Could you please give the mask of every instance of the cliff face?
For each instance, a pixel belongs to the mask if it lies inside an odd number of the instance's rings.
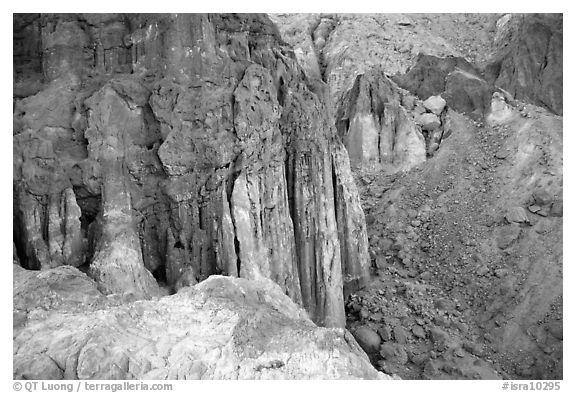
[[[487,77],[498,86],[510,92],[515,98],[530,101],[537,105],[545,107],[554,113],[563,114],[563,97],[562,93],[563,77],[562,67],[563,61],[563,14],[507,14],[498,20],[495,40],[496,48],[493,60],[488,66],[486,70]]]
[[[343,291],[361,286],[368,274],[367,240],[364,219],[346,154],[338,138],[319,86],[310,82],[268,18],[260,15],[70,15],[15,16],[15,66],[14,163],[14,242],[20,262],[25,268],[42,269],[64,265],[84,267],[103,293],[131,292],[142,299],[159,293],[155,278],[176,289],[217,273],[253,279],[270,278],[293,300],[306,308],[315,322],[328,326],[344,326]],[[41,54],[42,64],[29,63]]]

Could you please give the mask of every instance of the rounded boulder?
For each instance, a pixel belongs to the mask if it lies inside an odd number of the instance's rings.
[[[361,326],[354,331],[353,335],[358,343],[361,347],[366,353],[374,353],[378,352],[381,343],[381,339],[379,335],[373,330],[365,326]]]

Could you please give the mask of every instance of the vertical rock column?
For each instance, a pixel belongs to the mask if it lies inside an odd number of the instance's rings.
[[[279,284],[295,302],[301,303],[300,288],[296,260],[294,230],[289,210],[286,180],[284,170],[284,151],[278,123],[280,114],[277,96],[270,73],[264,68],[258,65],[250,65],[235,91],[235,129],[242,147],[242,153],[240,159],[243,163],[243,169],[234,183],[231,203],[232,207],[232,215],[239,244],[241,261],[239,275],[248,279],[270,278]]]
[[[364,213],[361,207],[360,199],[350,168],[348,156],[344,147],[338,140],[334,145],[332,152],[335,194],[335,204],[338,232],[341,249],[343,288],[345,298],[365,285],[370,273],[370,259],[368,253],[368,240]]]
[[[99,236],[97,240],[93,259],[91,263],[89,273],[97,282],[100,290],[105,293],[133,294],[138,298],[148,298],[158,294],[158,286],[152,275],[144,266],[139,237],[133,219],[129,180],[126,172],[125,151],[131,142],[129,136],[133,128],[139,128],[141,113],[137,110],[131,110],[129,103],[119,96],[113,88],[107,85],[85,102],[90,107],[89,128],[85,133],[89,141],[89,153],[101,165],[102,181],[102,205]]]
[[[324,104],[300,83],[290,82],[282,122],[283,130],[291,132],[291,139],[289,143],[287,168],[289,189],[289,195],[291,202],[303,304],[315,322],[322,326],[341,327],[345,326],[341,251],[336,220],[331,149],[334,132]]]

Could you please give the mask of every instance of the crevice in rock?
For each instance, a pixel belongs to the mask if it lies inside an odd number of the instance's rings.
[[[332,181],[334,208],[334,214],[335,220],[338,224],[339,215],[338,217],[339,211],[338,206],[339,194],[338,185],[337,187],[338,181],[336,171],[336,169],[333,156],[332,158],[331,156],[331,165]]]
[[[240,244],[238,239],[236,235],[236,229],[235,231],[234,242],[235,252],[237,256],[236,266],[237,268],[238,276],[240,276],[241,267],[240,248]]]
[[[26,249],[26,245],[22,235],[22,224],[21,219],[18,214],[14,214],[13,221],[13,243],[21,266],[26,269],[34,270],[38,270],[40,266],[35,266],[31,264],[27,256]]]
[[[158,268],[151,272],[156,281],[163,286],[168,286],[167,281],[166,266],[167,265],[163,264],[158,267]]]
[[[95,195],[91,194],[83,187],[73,186],[73,190],[75,195],[78,206],[80,207],[81,213],[80,222],[81,220],[81,227],[83,230],[87,230],[90,224],[95,221],[97,216],[100,211],[102,201],[101,199],[101,195]]]

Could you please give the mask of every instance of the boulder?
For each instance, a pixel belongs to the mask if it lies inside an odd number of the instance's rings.
[[[430,112],[431,112],[437,115],[440,115],[443,111],[446,105],[446,101],[439,95],[435,96],[431,96],[423,102],[424,107]]]
[[[490,107],[494,88],[483,79],[473,73],[457,68],[448,74],[446,78],[445,90],[443,96],[450,107],[456,111],[466,114],[477,120],[482,119]]]
[[[380,347],[381,339],[378,333],[368,327],[364,326],[360,326],[360,327],[353,331],[353,335],[360,346],[366,353],[370,354],[378,352]]]
[[[407,73],[394,75],[391,79],[401,87],[417,95],[420,99],[425,100],[432,96],[438,96],[446,90],[447,76],[457,68],[472,75],[480,76],[480,72],[466,60],[464,58],[451,56],[441,57],[420,53],[417,57],[413,65]],[[450,101],[446,100],[450,107]]]
[[[376,371],[351,335],[343,329],[317,327],[298,306],[282,293],[282,289],[270,280],[253,281],[231,277],[213,276],[196,286],[183,288],[178,294],[159,299],[81,308],[78,301],[76,307],[48,304],[38,297],[24,301],[21,297],[34,291],[39,283],[48,290],[43,272],[16,272],[14,279],[14,304],[25,304],[31,316],[26,325],[15,332],[14,340],[13,379],[269,379],[389,379],[386,375]],[[52,269],[51,292],[58,296],[68,293],[72,284],[78,300],[100,299],[94,283],[70,266]],[[45,303],[49,314],[39,312]],[[69,297],[65,302],[74,303]]]
[[[418,116],[417,121],[422,127],[423,130],[430,131],[434,131],[440,128],[441,124],[440,120],[437,115],[436,115],[432,113],[425,113]]]

